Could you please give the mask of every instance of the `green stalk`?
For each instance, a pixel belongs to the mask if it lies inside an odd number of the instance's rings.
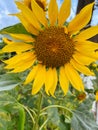
[[[25,112],[23,108],[21,106],[19,109],[19,117],[18,126],[18,130],[24,130],[25,120]]]
[[[39,130],[40,129],[39,122],[40,116],[42,105],[42,101],[43,97],[41,93],[39,93],[38,104],[37,111],[38,109],[37,114],[37,115],[35,119],[35,123],[33,127],[33,130]]]
[[[24,110],[26,110],[30,117],[31,117],[33,124],[35,123],[34,118],[31,112],[29,111],[29,109],[25,106],[19,103],[18,103],[19,105],[24,108]],[[34,114],[37,114],[34,112]],[[35,116],[37,116],[35,115]]]
[[[45,111],[50,108],[56,108],[54,107],[64,109],[70,112],[70,113],[74,113],[66,107],[64,106],[56,105],[52,105],[47,107],[46,107],[41,110],[41,113]]]

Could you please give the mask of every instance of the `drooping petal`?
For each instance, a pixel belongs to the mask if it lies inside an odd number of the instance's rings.
[[[73,57],[79,64],[84,65],[89,65],[96,60],[92,58],[84,55],[78,52],[76,52],[73,56]]]
[[[76,32],[80,30],[87,25],[87,24],[90,20],[92,15],[92,11],[94,3],[90,3],[92,4],[89,4],[82,9],[78,15],[76,15],[76,16],[69,24],[68,29],[71,34]]]
[[[80,32],[80,34],[76,35],[77,36],[73,39],[76,40],[82,40],[80,41],[88,39],[96,35],[97,33],[98,35],[98,26],[94,26],[92,27],[91,27],[87,29]]]
[[[54,97],[55,97],[54,94],[55,90],[57,86],[58,78],[57,76],[57,72],[55,68],[53,68],[53,74],[54,80],[53,85],[49,90],[50,94]]]
[[[35,40],[32,36],[25,34],[15,34],[9,33],[9,35],[15,39],[20,40],[27,42],[34,42]]]
[[[34,26],[36,29],[41,30],[40,24],[39,23],[37,19],[36,18],[36,17],[32,11],[26,6],[20,2],[17,1],[15,2],[17,6],[21,11],[24,17],[28,20],[30,24]]]
[[[69,81],[65,74],[65,70],[64,67],[60,67],[60,71],[59,78],[60,85],[62,89],[63,90],[65,95],[67,94],[69,86]]]
[[[58,25],[61,26],[62,26],[70,14],[71,6],[71,0],[64,0],[64,1],[61,6],[58,16]]]
[[[56,21],[57,21],[58,13],[58,6],[56,0],[50,0],[49,6],[48,9],[48,14],[51,26],[55,25]]]
[[[83,65],[79,64],[73,59],[72,58],[70,62],[75,69],[84,74],[87,75],[91,76],[92,74],[94,77],[94,73],[93,72],[89,70],[89,68]]]
[[[32,93],[33,95],[37,93],[38,93],[38,92],[44,84],[45,82],[45,75],[46,73],[45,66],[42,66],[38,72],[37,73],[32,87]]]
[[[39,6],[35,0],[31,0],[31,3],[32,9],[37,18],[40,23],[46,27],[47,25],[47,20],[45,15],[45,11]]]
[[[54,80],[54,73],[53,75],[54,72],[52,68],[49,68],[46,72],[45,85],[45,90],[48,95],[49,95],[49,89],[53,86]]]
[[[22,13],[18,13],[13,15],[17,16],[22,23],[26,30],[29,32],[34,35],[38,35],[39,32],[38,31],[34,26],[30,23],[29,22],[23,15]]]
[[[33,48],[33,45],[20,42],[14,42],[16,43],[9,44],[5,46],[2,50],[4,52],[14,52],[19,53],[29,50]]]
[[[82,80],[79,75],[77,71],[74,69],[70,63],[69,63],[65,65],[65,73],[68,79],[76,90],[80,91],[84,91],[84,86],[82,82]]]
[[[34,66],[26,78],[26,82],[25,80],[24,84],[27,84],[34,80],[35,77],[37,73],[41,66],[38,64],[39,65]]]

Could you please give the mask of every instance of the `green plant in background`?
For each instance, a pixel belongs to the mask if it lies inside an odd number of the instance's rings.
[[[94,89],[90,91],[87,89],[85,89],[79,74],[82,73],[86,75],[94,75],[94,71],[97,78],[97,70],[91,63],[95,62],[98,58],[98,46],[95,42],[90,42],[88,39],[97,34],[98,30],[98,25],[85,30],[80,31],[87,24],[91,17],[92,10],[94,3],[88,5],[69,23],[65,24],[65,22],[68,17],[70,13],[70,8],[71,4],[70,0],[64,0],[64,1],[59,11],[58,10],[58,6],[55,0],[50,0],[48,7],[45,0],[42,1],[38,0],[30,0],[32,1],[16,2],[17,7],[22,11],[13,15],[15,15],[19,18],[22,23],[3,29],[0,31],[3,36],[0,46],[1,47],[0,56],[1,61],[0,66],[0,130],[65,130],[97,130],[98,126],[95,122],[94,116],[91,110],[92,108],[92,104],[95,99],[94,93],[97,88],[97,79],[94,81]],[[84,19],[85,20],[80,23],[79,21]],[[46,16],[48,12],[48,17]]]

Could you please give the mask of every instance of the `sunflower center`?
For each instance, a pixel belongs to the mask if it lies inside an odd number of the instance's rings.
[[[37,37],[36,39],[35,46],[35,53],[37,57],[37,60],[41,62],[42,64],[47,66],[48,67],[58,67],[62,66],[70,61],[70,59],[71,59],[75,49],[74,48],[74,44],[73,42],[70,38],[68,34],[65,34],[64,29],[63,27],[57,27],[51,26],[53,27],[50,27],[41,32],[40,33]]]

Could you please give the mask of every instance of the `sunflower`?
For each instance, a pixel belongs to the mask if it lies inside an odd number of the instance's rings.
[[[43,86],[47,94],[54,96],[54,94],[58,84],[60,85],[65,95],[68,91],[69,87],[69,82],[77,91],[84,92],[84,86],[81,78],[79,74],[80,73],[87,75],[94,75],[94,73],[88,69],[89,64],[97,60],[98,60],[98,44],[87,40],[92,37],[98,33],[98,26],[94,26],[84,30],[83,29],[89,21],[91,17],[94,3],[92,3],[84,7],[80,12],[69,24],[65,24],[66,19],[68,18],[70,14],[71,4],[71,0],[64,0],[61,6],[60,10],[58,10],[58,6],[56,0],[50,0],[48,7],[48,17],[45,12],[39,5],[35,0],[31,0],[31,6],[32,10],[25,5],[25,4],[20,2],[16,2],[17,7],[20,9],[20,13],[15,14],[20,20],[26,29],[30,34],[16,34],[8,33],[14,40],[10,43],[6,41],[7,45],[1,50],[4,52],[16,52],[16,55],[9,59],[4,61],[7,64],[5,68],[9,70],[14,73],[22,72],[28,70],[29,72],[24,83],[27,84],[33,81],[32,88],[32,94],[38,93]]]

